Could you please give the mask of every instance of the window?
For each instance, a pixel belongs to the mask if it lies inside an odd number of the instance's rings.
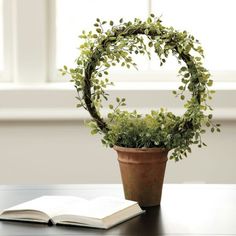
[[[0,0],[0,73],[2,72],[4,67],[3,60],[3,0]]]
[[[118,1],[102,0],[98,1],[94,0],[79,1],[75,0],[56,0],[56,67],[61,68],[64,64],[73,66],[73,62],[78,55],[78,51],[76,51],[80,43],[78,36],[83,29],[93,29],[93,24],[96,18],[107,19],[118,19],[122,16],[126,20],[132,19],[137,16],[144,20],[151,11],[157,16],[161,16],[164,25],[174,26],[177,29],[187,31],[198,38],[202,44],[205,51],[205,66],[209,69],[216,79],[223,79],[219,77],[224,75],[224,80],[231,80],[236,74],[236,60],[233,58],[236,53],[236,32],[234,24],[236,21],[236,15],[234,12],[236,5],[235,0],[215,0],[214,2],[209,0],[201,0],[197,1],[181,0],[176,1],[170,0],[142,0],[138,1],[132,0],[127,1],[123,0]],[[175,80],[179,66],[175,57],[169,57],[166,64],[162,67],[159,66],[159,62],[157,56],[153,54],[152,60],[149,62],[147,58],[137,57],[135,60],[139,66],[139,74],[147,74],[151,80],[157,77],[166,79]],[[124,73],[123,69],[115,68],[111,71],[116,73],[118,78]],[[135,70],[128,73],[125,71],[126,75],[132,74]],[[225,76],[224,72],[227,72],[227,76]]]
[[[81,2],[82,1],[72,0],[69,1],[65,0],[58,0],[54,3],[56,3],[56,64],[57,68],[62,68],[63,65],[74,66],[73,63],[78,55],[78,50],[76,50],[81,42],[78,37],[84,29],[89,29],[93,30],[93,25],[98,17],[104,20],[113,20],[119,23],[119,19],[122,17],[127,20],[131,20],[137,16],[142,19],[146,18],[148,14],[148,0],[142,0],[138,1],[134,0],[121,0],[117,1],[105,0],[88,0]],[[148,67],[148,63],[147,59],[140,56],[136,58],[137,63],[141,66],[141,69],[145,69]],[[116,72],[121,68],[113,67],[110,72]]]
[[[201,42],[205,51],[205,64],[214,76],[215,80],[225,81],[229,80],[236,81],[236,61],[234,57],[236,53],[236,32],[235,28],[236,16],[234,13],[236,6],[236,0],[200,0],[196,1],[192,0],[112,0],[51,0],[47,1],[31,0],[23,0],[19,1],[7,0],[0,0],[0,81],[9,81],[21,83],[43,83],[48,82],[63,81],[57,72],[64,64],[71,66],[78,55],[78,48],[81,42],[78,37],[81,33],[83,29],[94,29],[93,25],[97,17],[106,20],[112,19],[117,21],[122,17],[127,20],[137,17],[144,19],[152,12],[157,16],[161,16],[164,25],[170,25],[180,30],[186,30],[198,38]],[[114,67],[110,71],[114,78],[119,80],[140,79],[145,78],[145,81],[150,80],[175,80],[177,75],[178,65],[175,57],[170,57],[164,66],[160,68],[157,56],[154,53],[151,61],[146,58],[139,55],[134,59],[138,65],[139,71],[122,69],[118,67]]]
[[[236,50],[236,32],[235,28],[236,16],[235,12],[236,4],[235,0],[197,0],[199,1],[181,0],[176,1],[170,0],[157,0],[152,3],[153,11],[163,16],[162,17],[165,25],[170,25],[180,30],[186,30],[199,39],[205,51],[205,66],[212,71],[236,70],[236,62],[235,58]]]

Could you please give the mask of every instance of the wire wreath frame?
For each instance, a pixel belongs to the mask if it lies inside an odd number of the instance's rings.
[[[173,130],[187,139],[182,141],[184,148],[180,147],[175,149],[181,156],[185,149],[190,150],[189,145],[194,143],[201,147],[203,143],[201,139],[201,134],[205,133],[204,125],[211,128],[212,132],[216,131],[220,132],[219,125],[212,122],[212,115],[208,112],[214,110],[208,105],[207,100],[212,98],[213,91],[208,89],[213,83],[208,71],[203,65],[202,59],[204,58],[203,51],[199,41],[185,31],[178,31],[171,27],[163,26],[160,19],[151,14],[145,22],[135,18],[134,22],[131,21],[123,23],[123,19],[120,20],[120,24],[116,26],[110,20],[110,26],[105,32],[104,25],[108,22],[98,19],[94,25],[96,28],[96,34],[91,31],[80,36],[85,42],[80,47],[81,51],[80,55],[77,59],[77,68],[68,70],[66,66],[61,71],[63,75],[69,74],[76,87],[79,102],[78,107],[82,107],[87,110],[95,123],[95,128],[105,135],[109,133],[109,125],[105,119],[101,116],[100,111],[102,101],[101,97],[107,100],[109,95],[105,91],[106,85],[109,85],[109,80],[101,81],[99,77],[102,77],[102,72],[108,74],[107,70],[110,68],[110,64],[115,65],[123,60],[122,64],[129,68],[133,65],[136,66],[131,57],[133,52],[138,53],[145,54],[145,52],[150,56],[147,47],[153,48],[160,60],[160,64],[163,65],[170,54],[176,57],[180,64],[184,63],[179,70],[179,77],[181,78],[182,84],[177,90],[172,92],[187,102],[183,105],[187,110],[173,126]],[[190,96],[187,100],[183,94],[186,90],[190,92]],[[148,43],[144,43],[143,36],[146,36]]]

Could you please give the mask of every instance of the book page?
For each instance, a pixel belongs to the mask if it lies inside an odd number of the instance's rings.
[[[54,216],[55,216],[59,211],[60,213],[62,208],[63,210],[68,203],[76,201],[78,206],[79,205],[83,205],[88,201],[86,200],[81,198],[70,196],[44,196],[37,198],[27,202],[14,206],[3,211],[6,212],[12,212],[12,215],[14,215],[14,212],[25,211],[40,211],[46,213],[50,218]]]
[[[97,217],[98,218],[103,218],[108,216],[125,209],[138,203],[136,203],[136,202],[123,199],[119,199],[110,197],[100,197],[90,201],[91,207],[93,209],[92,214],[95,215],[96,213]]]
[[[86,202],[82,205],[78,202],[76,200],[68,202],[64,204],[64,208],[59,212],[58,211],[57,215],[70,215],[88,217],[100,219],[102,219],[106,217],[124,209],[133,205],[137,204],[136,202],[130,201],[124,199],[120,199],[109,197],[100,197]]]

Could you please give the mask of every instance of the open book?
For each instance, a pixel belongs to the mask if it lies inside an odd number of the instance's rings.
[[[43,196],[32,200],[12,207],[4,210],[0,215],[0,219],[7,220],[12,220],[36,222],[58,224],[74,225],[101,228],[106,229],[140,214],[144,212],[139,206],[137,202],[109,197],[101,197],[90,200],[86,200],[82,198],[70,196]]]

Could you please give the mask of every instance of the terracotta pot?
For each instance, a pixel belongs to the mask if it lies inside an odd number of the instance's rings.
[[[167,155],[169,150],[162,148],[127,148],[115,146],[113,148],[117,151],[124,191],[125,199],[137,201],[139,205],[144,207],[160,205],[162,190],[163,183],[167,159]]]

